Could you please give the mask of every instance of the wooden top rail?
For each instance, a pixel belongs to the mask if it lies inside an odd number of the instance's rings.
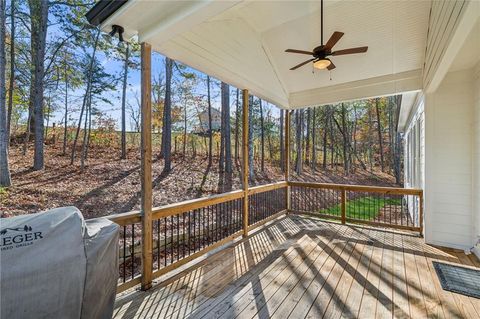
[[[105,218],[110,220],[120,225],[120,226],[124,226],[142,222],[141,221],[141,212],[139,211],[132,211],[124,213],[109,215],[101,218]]]
[[[303,187],[332,189],[352,191],[370,192],[379,193],[389,194],[410,195],[423,195],[423,189],[411,189],[391,187],[387,187],[367,186],[359,185],[337,184],[320,183],[306,182],[288,182],[289,186]]]
[[[189,200],[158,207],[154,207],[152,210],[152,219],[154,220],[175,215],[193,210],[241,198],[245,195],[243,190],[237,190],[225,193],[217,194],[211,196]],[[122,226],[133,224],[141,222],[141,211],[131,211],[131,212],[109,215],[104,217]],[[249,189],[248,194],[250,195],[287,187],[288,185],[286,181],[279,182],[263,185],[256,186]]]
[[[284,188],[288,186],[288,183],[285,181],[280,181],[282,182],[270,183],[272,184],[261,185],[250,188],[249,187],[248,194],[250,195],[264,192],[277,189]]]
[[[202,198],[199,198],[171,204],[159,207],[153,208],[152,212],[153,216],[152,215],[153,220],[154,220],[175,215],[193,210],[225,202],[241,198],[245,195],[243,190],[237,190],[226,193],[214,195]]]
[[[423,190],[419,189],[410,189],[390,187],[365,186],[361,185],[335,184],[308,182],[290,182],[283,181],[249,188],[248,193],[250,195],[287,187],[288,186],[315,188],[333,189],[351,191],[371,192],[388,194],[411,195],[423,195]],[[237,190],[226,193],[218,194],[206,197],[194,199],[153,208],[152,211],[152,219],[156,220],[161,218],[179,214],[193,210],[238,199],[244,197],[244,190]],[[141,211],[132,211],[124,213],[109,215],[104,217],[122,226],[133,224],[141,222]]]

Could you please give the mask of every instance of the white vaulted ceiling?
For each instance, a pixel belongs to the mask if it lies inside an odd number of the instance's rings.
[[[102,26],[108,32],[112,23],[125,27],[127,36],[137,35],[139,40],[151,43],[154,50],[238,87],[248,89],[254,94],[282,107],[289,108],[317,105],[347,100],[412,91],[421,89],[421,72],[425,53],[430,1],[326,1],[324,6],[325,16],[324,43],[335,30],[346,33],[333,49],[340,49],[368,45],[368,53],[331,57],[337,68],[331,72],[314,70],[311,63],[292,72],[288,69],[310,57],[306,55],[285,53],[285,49],[290,48],[310,51],[320,44],[320,1],[151,1],[129,0],[122,8],[108,19]]]

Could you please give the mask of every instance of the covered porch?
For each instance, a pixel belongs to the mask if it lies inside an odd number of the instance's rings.
[[[460,251],[438,248],[425,244],[423,239],[411,233],[322,221],[313,217],[290,214],[278,218],[254,232],[249,237],[236,241],[227,247],[204,258],[195,265],[181,268],[175,275],[159,279],[159,284],[149,291],[118,295],[113,318],[338,318],[408,317],[415,318],[446,318],[451,317],[474,318],[480,316],[480,300],[442,290],[431,261],[438,261],[468,267],[480,267],[480,263],[473,255],[467,256]]]
[[[331,10],[326,32],[319,24],[319,3],[272,2],[269,7],[264,2],[230,1],[180,2],[102,1],[91,12],[91,21],[109,32],[113,24],[123,26],[126,38],[137,36],[142,48],[142,211],[108,216],[121,225],[119,294],[139,285],[142,290],[118,298],[114,315],[119,318],[148,317],[169,318],[202,317],[313,317],[424,317],[459,317],[472,318],[480,316],[480,300],[442,290],[432,264],[434,260],[479,268],[478,260],[461,252],[429,246],[423,241],[423,233],[432,225],[424,225],[424,193],[422,188],[402,188],[294,182],[290,180],[291,151],[290,122],[292,109],[350,100],[422,91],[432,78],[422,78],[429,25],[429,11],[437,5],[424,1],[402,2],[395,1],[356,3],[353,8],[334,0],[326,8]],[[151,53],[153,49],[240,88],[243,92],[242,151],[242,189],[231,192],[156,208],[152,207],[151,92]],[[250,188],[248,177],[249,165],[248,120],[249,94],[258,96],[287,110],[284,123],[285,181]],[[329,77],[327,72],[294,72],[287,69],[300,61],[284,52],[287,47],[312,48],[324,34],[330,35],[335,27],[350,32],[345,41],[347,47],[366,44],[373,53],[355,60],[338,59],[338,72]],[[479,9],[474,4],[444,7],[459,17],[468,9]],[[369,200],[359,204],[358,198]]]

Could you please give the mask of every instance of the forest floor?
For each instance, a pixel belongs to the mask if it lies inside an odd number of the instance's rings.
[[[61,144],[45,146],[45,169],[41,171],[32,171],[33,147],[29,147],[27,154],[23,157],[21,146],[12,146],[10,150],[10,164],[13,186],[7,189],[0,189],[0,217],[5,217],[36,212],[62,206],[77,206],[86,218],[97,217],[139,209],[141,196],[140,171],[140,155],[137,149],[129,149],[127,159],[119,160],[120,151],[116,148],[91,146],[85,170],[81,171],[79,159],[75,161],[74,165],[70,165],[70,153],[62,155]],[[163,160],[154,157],[153,168],[154,206],[158,206],[242,188],[239,162],[234,164],[234,171],[231,181],[224,181],[218,169],[218,158],[214,157],[212,166],[208,169],[208,159],[205,155],[190,156],[174,155],[170,174],[162,174]],[[325,172],[319,164],[316,171],[312,171],[306,165],[301,176],[291,175],[294,180],[381,186],[396,186],[393,177],[376,169],[372,172],[359,169],[349,176],[344,176],[342,167],[328,168]],[[255,169],[255,180],[251,184],[259,185],[284,180],[279,166],[266,163],[264,172],[260,172],[260,163],[256,162]]]

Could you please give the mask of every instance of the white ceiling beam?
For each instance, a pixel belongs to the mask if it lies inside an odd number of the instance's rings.
[[[420,90],[422,89],[422,74],[421,70],[415,70],[406,72],[388,75],[362,80],[326,87],[291,93],[289,99],[289,104],[291,108],[298,108],[315,106],[343,102],[360,99],[370,98],[389,95]]]

